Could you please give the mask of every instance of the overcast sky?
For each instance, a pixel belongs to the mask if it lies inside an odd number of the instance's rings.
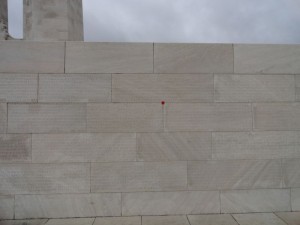
[[[85,41],[107,41],[130,42],[198,42],[225,43],[229,42],[242,43],[296,43],[300,44],[300,0],[83,0],[84,10],[84,19]],[[22,0],[8,0],[9,4],[9,16],[10,33],[16,37],[22,37]]]

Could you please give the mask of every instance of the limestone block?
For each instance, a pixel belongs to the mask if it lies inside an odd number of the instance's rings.
[[[157,73],[233,73],[233,46],[230,44],[180,44],[166,43],[162,44],[158,43],[159,44],[154,44],[154,72]]]
[[[153,73],[153,44],[137,43],[98,43],[76,42],[67,42],[66,47],[66,72],[69,73]]]
[[[86,127],[86,104],[8,104],[8,132],[13,133],[44,133],[67,132],[78,132],[85,131]]]
[[[141,217],[135,216],[137,217],[104,217],[96,218],[94,225],[141,225]]]
[[[270,159],[293,158],[300,158],[300,132],[294,131],[264,131],[260,132],[214,132],[212,135],[212,155],[213,159]]]
[[[281,171],[281,164],[280,160],[220,160],[216,161],[188,161],[188,184],[189,190],[218,190],[241,189],[270,188],[280,188],[282,180]]]
[[[160,102],[163,100],[167,102],[213,102],[213,75],[187,74],[113,74],[112,79],[112,102]]]
[[[299,101],[300,101],[300,75],[296,75],[295,77],[296,85],[296,100]]]
[[[45,224],[48,225],[93,225],[95,218],[73,218],[69,219],[51,219]]]
[[[30,162],[31,160],[31,135],[29,134],[0,134],[0,162]]]
[[[138,143],[137,153],[138,161],[171,161],[200,160],[211,159],[211,134],[208,132],[172,132],[168,133],[141,133],[137,135],[137,145]]]
[[[3,225],[42,225],[47,224],[45,223],[49,220],[45,219],[29,219],[25,220],[4,220],[0,221],[0,224]]]
[[[153,132],[162,131],[163,127],[163,116],[162,107],[160,103],[151,103],[147,104],[143,103],[117,103],[109,104],[101,103],[103,104],[90,103],[87,107],[87,130],[90,132]]]
[[[143,216],[142,219],[142,224],[145,225],[189,225],[189,223],[186,216]]]
[[[7,104],[3,103],[0,103],[0,133],[5,133],[7,129]]]
[[[254,130],[271,130],[275,131],[280,130],[291,131],[296,130],[300,130],[300,103],[256,103],[253,105],[254,123]]]
[[[240,225],[272,225],[285,225],[287,224],[275,215],[276,214],[270,213],[257,213],[253,214],[233,214],[233,216]]]
[[[111,102],[111,74],[43,74],[39,76],[39,102]]]
[[[13,219],[14,215],[14,196],[6,196],[0,195],[0,219]],[[0,222],[2,225],[1,221]]]
[[[57,218],[80,217],[112,216],[121,216],[121,194],[117,193],[105,193],[101,194],[85,194],[43,195],[16,195],[15,215],[16,219],[31,218]]]
[[[187,214],[216,213],[220,213],[219,192],[215,191],[208,191],[196,192],[152,192],[130,193],[122,193],[122,215],[128,216],[131,215],[164,215]]]
[[[272,45],[250,44],[234,44],[234,73],[251,73],[274,74],[291,74],[300,73],[300,45]]]
[[[251,102],[286,101],[295,101],[295,92],[294,75],[232,75],[221,74],[221,75],[214,75],[215,99],[218,102]]]
[[[82,163],[75,163],[71,164],[0,164],[0,194],[20,194],[49,193],[84,193],[90,191],[90,165]]]
[[[188,218],[191,225],[238,225],[231,215],[227,214],[222,214],[224,215],[188,215]]]
[[[290,196],[290,189],[258,189],[256,190],[243,190],[221,191],[221,213],[240,213],[261,212],[270,212],[287,211],[291,211]]]
[[[64,73],[64,43],[56,42],[42,42],[20,41],[14,41],[0,41],[0,72],[19,73]]]
[[[186,190],[187,185],[187,166],[186,162],[128,162],[124,163],[92,163],[91,178],[91,192],[121,192],[144,191],[160,191],[169,190],[173,191],[178,190]]]
[[[295,211],[300,211],[300,188],[296,189],[291,189],[291,200],[292,210]]]
[[[251,105],[246,103],[202,103],[172,103],[166,105],[166,129],[169,131],[246,131],[252,129],[252,122]]]
[[[37,75],[31,74],[0,74],[0,101],[5,102],[36,102],[37,100],[37,86],[38,80]]]
[[[47,163],[50,162],[103,162],[126,161],[136,161],[136,135],[133,133],[81,133],[79,134],[33,134],[32,141],[32,152],[33,150],[32,158],[33,162]]]
[[[299,187],[300,189],[300,159],[285,159],[282,161],[283,165],[283,171],[284,183],[285,187]]]
[[[289,225],[299,225],[300,223],[300,212],[279,212],[277,213],[276,214],[276,215]]]

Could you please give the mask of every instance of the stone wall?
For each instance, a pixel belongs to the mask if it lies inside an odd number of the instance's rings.
[[[107,216],[157,215],[297,211],[300,207],[300,74],[300,45],[190,44],[46,42],[1,41],[0,47],[0,218],[8,219]]]

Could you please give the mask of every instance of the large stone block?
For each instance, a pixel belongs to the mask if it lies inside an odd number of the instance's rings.
[[[167,102],[213,102],[213,75],[187,74],[113,74],[112,79],[112,102],[160,102],[163,100]]]
[[[6,133],[7,127],[7,104],[3,103],[0,103],[0,133]]]
[[[89,103],[87,107],[87,130],[90,132],[155,132],[163,130],[163,115],[162,108],[161,104],[149,103],[150,104],[140,103],[133,103],[125,104],[127,103],[97,104],[93,104]]]
[[[45,225],[47,223],[48,219],[26,219],[24,220],[4,220],[0,221],[0,224],[3,225],[26,225],[24,224],[29,225]]]
[[[227,214],[222,214],[224,215],[188,215],[188,218],[191,225],[238,225],[231,215]]]
[[[255,103],[253,106],[254,121],[253,122],[254,126],[254,130],[274,130],[272,131],[281,130],[289,131],[296,130],[300,130],[300,103]]]
[[[296,189],[291,189],[291,200],[292,210],[295,211],[300,211],[300,188]]]
[[[187,186],[187,166],[186,162],[129,162],[125,163],[92,163],[91,176],[91,192],[122,192],[145,191],[160,191],[169,190],[173,191],[178,190],[186,190]]]
[[[282,180],[281,171],[281,164],[280,160],[224,160],[226,161],[220,160],[216,161],[188,161],[188,186],[189,190],[218,190],[241,189],[270,188],[280,188]]]
[[[121,216],[121,194],[117,193],[104,193],[100,194],[82,194],[46,195],[17,195],[15,201],[15,219],[32,218],[55,218],[78,217],[85,217],[108,216]]]
[[[153,73],[153,44],[137,43],[103,43],[71,42],[67,42],[66,47],[66,72],[69,73]]]
[[[39,76],[39,97],[38,95],[39,102],[111,102],[111,74],[44,74]]]
[[[233,46],[230,44],[169,44],[154,44],[154,72],[157,73],[233,73]]]
[[[37,100],[37,91],[38,79],[37,75],[31,74],[0,74],[0,101],[7,102],[36,102]]]
[[[48,220],[46,224],[49,225],[93,225],[95,218],[70,218],[68,219],[52,219]]]
[[[187,217],[184,215],[180,215],[182,216],[143,216],[142,219],[142,224],[145,225],[189,225],[189,223]]]
[[[136,216],[134,217],[100,217],[96,218],[94,223],[92,224],[95,225],[141,225],[141,217]]]
[[[90,191],[90,165],[82,163],[72,164],[0,164],[0,194],[20,194],[49,193],[84,193]]]
[[[67,132],[80,132],[85,131],[86,127],[86,104],[8,104],[8,132],[13,133],[44,133]]]
[[[1,196],[0,194],[0,219],[13,219],[14,217],[14,196]],[[0,223],[1,225],[1,220]]]
[[[240,213],[261,212],[270,212],[287,211],[291,211],[290,196],[290,189],[259,189],[257,190],[241,190],[225,191],[221,192],[221,213]]]
[[[173,161],[198,160],[211,159],[211,134],[208,132],[172,132],[168,133],[141,133],[137,135],[137,157],[139,161]]]
[[[18,41],[0,41],[0,72],[19,73],[64,73],[64,52],[65,44],[58,42],[40,42]]]
[[[122,216],[139,215],[165,215],[188,214],[193,214],[220,213],[219,192],[215,191],[206,191],[198,192],[192,191],[194,192],[152,192],[130,193],[122,193]]]
[[[252,129],[252,122],[251,105],[246,103],[200,103],[196,104],[188,103],[171,103],[166,106],[166,130],[171,131],[246,131]]]
[[[299,101],[300,101],[300,75],[296,75],[295,77],[296,85],[296,100]]]
[[[259,224],[263,225],[263,224],[281,225],[285,225],[287,224],[275,215],[276,214],[270,213],[254,213],[252,214],[234,214],[232,215],[235,219],[240,225],[250,225]]]
[[[234,73],[252,73],[275,74],[291,74],[300,73],[300,45],[267,45],[253,44],[249,45],[245,44],[238,44],[234,46]]]
[[[283,171],[284,183],[285,187],[299,187],[300,189],[300,159],[285,159],[282,161],[283,165]]]
[[[218,102],[251,102],[286,101],[295,101],[295,92],[294,75],[232,75],[221,74],[221,75],[214,75],[215,99]]]
[[[32,158],[33,162],[39,162],[43,163],[52,162],[103,162],[126,161],[136,161],[136,134],[132,133],[87,133],[82,133],[78,134],[33,134],[32,141]]]
[[[270,159],[293,158],[300,158],[300,132],[294,131],[264,131],[260,132],[214,132],[212,135],[212,155],[213,159]]]
[[[276,214],[276,215],[289,225],[299,225],[300,223],[300,212],[279,212],[277,213]]]

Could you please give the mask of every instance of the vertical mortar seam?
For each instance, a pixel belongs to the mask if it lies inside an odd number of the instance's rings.
[[[188,217],[188,215],[186,215],[187,220],[189,224],[190,225],[191,225],[190,221]]]
[[[230,214],[234,221],[239,225],[240,225],[236,219],[232,214]]]

